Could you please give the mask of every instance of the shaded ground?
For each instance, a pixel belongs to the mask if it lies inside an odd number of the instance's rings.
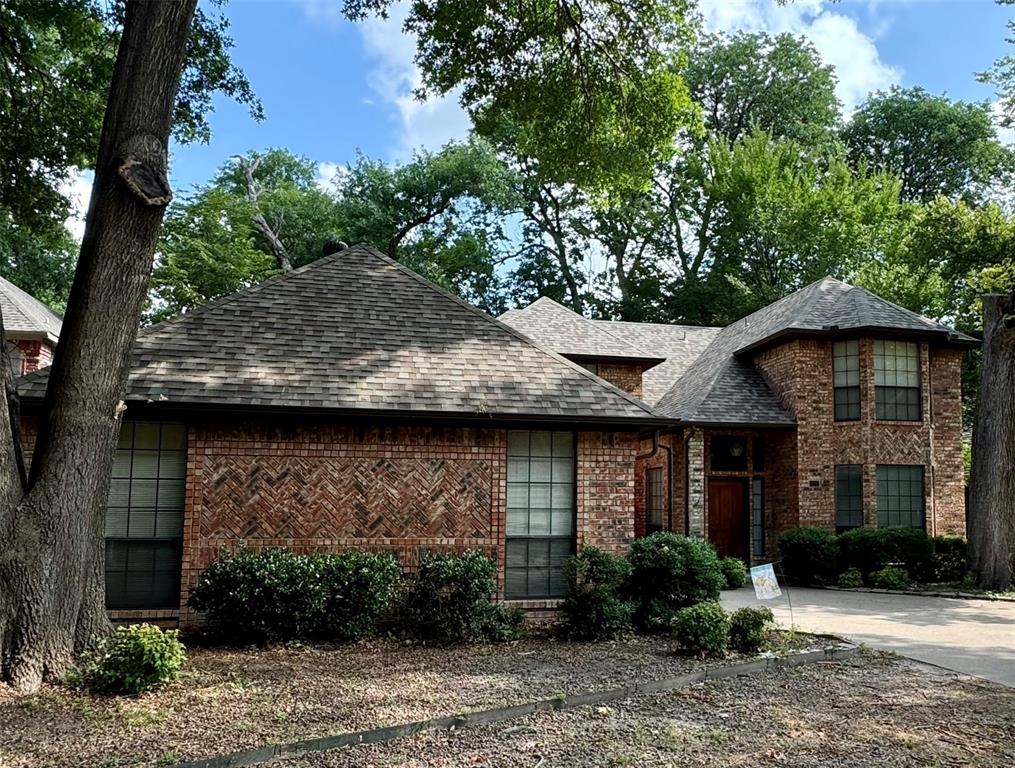
[[[1015,686],[1015,603],[998,601],[958,599],[816,589],[792,588],[789,595],[797,628],[808,631],[833,633],[956,671]],[[722,592],[722,604],[730,610],[746,605],[758,605],[752,588]],[[791,616],[785,593],[782,598],[765,602],[773,611],[778,622],[785,627],[790,627]]]
[[[433,732],[383,745],[357,746],[285,762],[285,768],[447,768],[462,766],[501,768],[704,766],[754,766],[783,765],[795,768],[893,766],[1010,766],[1015,764],[1015,691],[997,684],[943,672],[872,651],[847,662],[815,665],[782,672],[706,683],[671,693],[640,697],[614,705],[535,715],[509,723],[450,732]]]
[[[381,641],[331,648],[294,646],[257,651],[194,649],[181,679],[162,690],[137,698],[97,697],[49,686],[34,697],[17,697],[0,685],[0,767],[13,768],[44,766],[113,766],[162,764],[273,744],[501,706],[679,675],[702,665],[694,660],[675,655],[669,639],[652,637],[597,644],[564,643],[535,637],[513,645],[442,649],[422,648]]]

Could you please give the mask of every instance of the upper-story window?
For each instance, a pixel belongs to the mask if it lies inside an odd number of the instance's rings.
[[[916,342],[885,340],[875,340],[874,345],[876,419],[917,421],[921,420],[920,393],[920,368],[919,347]]]
[[[859,420],[860,416],[860,377],[859,344],[857,340],[835,342],[833,346],[834,420],[839,421]]]

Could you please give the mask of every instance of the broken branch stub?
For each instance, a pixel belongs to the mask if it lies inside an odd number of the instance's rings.
[[[172,193],[168,180],[163,172],[152,168],[143,162],[133,157],[128,157],[120,162],[117,169],[118,174],[132,193],[144,204],[150,206],[167,206],[172,199]]]

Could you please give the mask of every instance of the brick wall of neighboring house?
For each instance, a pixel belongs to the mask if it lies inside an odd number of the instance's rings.
[[[456,550],[481,549],[499,560],[503,572],[506,462],[506,431],[493,429],[418,427],[359,428],[336,425],[300,425],[284,427],[239,423],[196,424],[189,429],[181,621],[186,624],[195,618],[185,609],[188,588],[223,547],[286,547],[297,551],[366,549],[396,552],[404,565],[411,569],[421,548]],[[632,433],[580,433],[577,440],[578,540],[614,551],[623,551],[633,537],[633,471],[636,435]],[[530,608],[550,607],[533,602]]]
[[[923,418],[921,422],[879,421],[874,418],[874,363],[873,340],[864,338],[860,343],[861,420],[849,422],[834,421],[832,382],[832,342],[816,340],[795,340],[758,354],[756,363],[775,393],[797,418],[797,454],[799,525],[835,527],[835,465],[858,464],[863,466],[864,519],[866,525],[877,525],[876,488],[876,465],[881,464],[921,465],[925,468],[925,506],[928,532],[962,532],[964,518],[959,379],[962,352],[929,348],[928,343],[920,343]]]
[[[50,342],[41,340],[19,339],[14,342],[21,351],[23,361],[22,366],[22,373],[27,374],[51,364],[53,356],[54,347]]]
[[[639,365],[616,363],[598,363],[597,368],[597,375],[622,390],[640,398],[642,397],[642,378],[643,366]]]

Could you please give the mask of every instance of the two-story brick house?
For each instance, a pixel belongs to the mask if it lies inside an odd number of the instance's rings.
[[[551,349],[582,363],[619,387],[638,394],[658,415],[673,419],[676,424],[641,438],[636,468],[636,534],[664,528],[709,538],[721,553],[753,560],[772,558],[778,534],[797,525],[815,525],[842,530],[859,526],[916,526],[930,533],[964,534],[965,519],[961,433],[960,377],[964,351],[978,342],[856,287],[828,277],[722,329],[587,320],[546,298],[500,318]],[[594,333],[610,338],[599,357],[590,346]],[[653,354],[666,361],[646,369],[644,359]],[[593,329],[584,335],[574,332],[574,323]],[[626,361],[617,342],[628,347]]]
[[[583,542],[622,552],[635,536],[662,527],[710,538],[721,551],[754,558],[770,555],[777,533],[800,522],[827,525],[890,522],[959,532],[962,518],[958,367],[968,339],[836,281],[822,281],[724,330],[589,321],[545,299],[494,320],[368,247],[354,247],[141,332],[134,348],[123,423],[107,508],[107,602],[115,617],[189,621],[187,590],[222,548],[285,546],[301,551],[353,548],[395,551],[410,569],[421,548],[482,549],[498,560],[501,594],[534,608],[546,607],[563,592],[562,563]],[[41,407],[48,372],[41,370],[19,380],[26,411]]]

